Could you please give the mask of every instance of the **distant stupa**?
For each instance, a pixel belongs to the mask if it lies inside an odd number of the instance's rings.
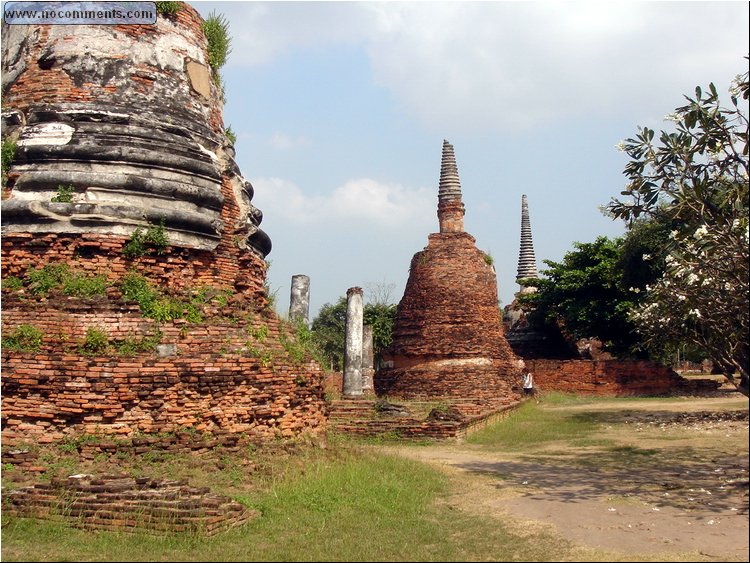
[[[532,237],[528,206],[528,200],[526,195],[522,195],[521,234],[519,255],[516,281],[519,282],[523,279],[528,278],[537,278],[538,274],[537,269]]]

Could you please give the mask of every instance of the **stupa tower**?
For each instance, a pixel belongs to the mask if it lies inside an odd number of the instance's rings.
[[[498,303],[496,274],[488,256],[476,247],[474,237],[464,231],[463,220],[465,211],[453,146],[444,140],[438,196],[438,216],[440,232],[428,235],[428,247],[414,255],[404,295],[399,304],[394,329],[392,346],[385,359],[392,361],[392,367],[380,370],[376,376],[376,391],[390,396],[413,399],[456,398],[480,399],[484,403],[497,405],[515,397],[511,387],[517,378],[515,357],[504,337]]]
[[[538,275],[533,244],[531,228],[528,205],[528,200],[526,195],[522,195],[521,234],[518,264],[516,280],[519,281],[526,278],[537,278]]]
[[[465,209],[462,199],[461,187],[453,146],[444,139],[443,144],[438,199],[438,216],[440,233],[449,233],[464,232],[463,220]]]

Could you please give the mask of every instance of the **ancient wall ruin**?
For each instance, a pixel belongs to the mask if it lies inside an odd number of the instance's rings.
[[[27,440],[49,441],[82,432],[125,437],[144,432],[163,433],[186,427],[205,432],[240,432],[263,438],[319,431],[327,418],[319,367],[297,347],[294,332],[271,313],[264,284],[271,239],[261,230],[262,213],[252,205],[253,186],[240,175],[222,118],[222,94],[215,69],[210,66],[201,15],[185,3],[174,16],[159,16],[155,25],[3,25],[3,140],[17,147],[3,186],[2,215],[3,336],[2,421],[3,446]],[[44,289],[34,277],[64,265],[78,280],[103,279],[101,290],[89,296],[68,289],[66,281]],[[123,295],[123,280],[135,274],[158,293],[155,303],[166,310],[146,312],[143,305]],[[33,346],[10,340],[23,329],[39,337]],[[86,340],[92,330],[105,341],[94,350]],[[160,245],[142,237],[152,231],[162,237]],[[130,252],[138,239],[142,247]]]
[[[669,367],[653,362],[641,360],[579,360],[525,359],[526,367],[535,375],[534,383],[538,391],[545,392],[554,391],[584,395],[607,396],[638,396],[661,395],[673,393],[716,390],[718,383],[709,379],[690,381],[680,376]]]
[[[10,491],[5,496],[5,511],[18,516],[68,522],[75,527],[92,530],[170,534],[179,532],[210,536],[240,525],[260,514],[227,497],[211,494],[204,488],[189,487],[186,482],[164,481],[115,475],[110,475],[96,478],[90,475],[81,474],[62,479],[54,479],[49,483],[43,483]]]

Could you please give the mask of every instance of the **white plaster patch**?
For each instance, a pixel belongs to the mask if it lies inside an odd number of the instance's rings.
[[[481,358],[473,358],[453,359],[439,360],[430,362],[426,362],[419,366],[429,366],[430,368],[447,367],[476,366],[485,366],[493,364],[490,358]]]
[[[216,154],[200,144],[201,143],[197,143],[199,150],[207,155],[214,161],[218,161],[219,159],[217,155]]]
[[[21,146],[62,145],[69,143],[75,130],[72,126],[64,123],[50,122],[26,127],[23,131],[22,136],[17,144]]]
[[[85,110],[78,110],[73,109],[69,110],[58,110],[57,113],[60,114],[71,114],[69,115],[78,114],[93,114],[91,113],[106,115],[105,116],[127,118],[131,116],[129,114],[106,111],[97,110],[93,111],[89,109]]]

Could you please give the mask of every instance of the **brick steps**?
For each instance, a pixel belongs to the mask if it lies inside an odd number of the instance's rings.
[[[240,525],[260,514],[229,498],[212,494],[208,488],[188,487],[184,481],[156,481],[146,478],[133,478],[125,476],[105,476],[98,478],[88,475],[77,475],[7,492],[4,496],[4,510],[21,517],[31,517],[52,520],[68,521],[74,526],[87,529],[153,533],[158,534],[182,532],[191,532],[209,536]]]
[[[391,415],[376,411],[376,400],[337,400],[330,403],[329,424],[335,431],[350,435],[361,436],[395,435],[409,439],[457,439],[489,420],[516,406],[519,402],[512,399],[497,400],[494,405],[489,405],[485,402],[468,398],[460,400],[452,399],[438,402],[434,401],[399,401],[395,404],[406,408],[412,415]],[[437,403],[445,406],[446,418],[442,420],[438,418],[428,418],[428,414]]]

